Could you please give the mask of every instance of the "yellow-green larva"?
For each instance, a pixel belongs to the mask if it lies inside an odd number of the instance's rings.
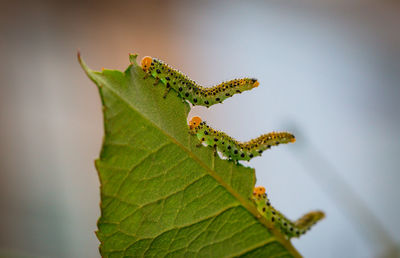
[[[142,59],[141,64],[142,69],[150,76],[156,78],[156,84],[160,81],[167,86],[164,98],[171,88],[178,92],[179,96],[186,99],[194,105],[199,105],[208,107],[217,103],[221,103],[226,99],[232,96],[232,95],[246,91],[258,86],[259,82],[253,78],[244,78],[231,80],[212,87],[204,87],[191,80],[180,72],[172,68],[158,59],[147,56]]]
[[[197,136],[201,143],[205,143],[209,146],[213,147],[220,152],[226,157],[234,161],[243,160],[249,160],[254,157],[261,156],[263,151],[277,145],[286,143],[295,142],[295,138],[292,134],[285,132],[273,132],[266,134],[260,136],[247,142],[240,142],[236,140],[224,133],[213,129],[206,124],[200,117],[193,117],[189,122],[189,128],[191,132]]]
[[[276,228],[277,228],[289,239],[293,237],[298,237],[303,234],[310,229],[312,225],[313,225],[326,216],[322,211],[313,211],[308,213],[304,215],[299,219],[293,222],[287,218],[273,207],[272,207],[265,191],[265,187],[255,187],[254,189],[252,198],[256,205],[258,211],[269,221],[273,223]]]

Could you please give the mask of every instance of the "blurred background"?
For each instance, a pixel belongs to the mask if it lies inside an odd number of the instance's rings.
[[[130,52],[157,57],[185,73],[200,84],[211,85],[225,80],[246,76],[258,78],[261,84],[258,88],[234,97],[209,109],[197,107],[191,111],[191,115],[199,115],[215,128],[222,130],[240,140],[246,140],[273,130],[290,131],[296,135],[297,143],[276,147],[247,164],[257,169],[257,185],[264,185],[274,206],[293,220],[310,210],[319,209],[326,211],[327,217],[307,234],[292,242],[304,257],[397,257],[396,249],[400,241],[400,170],[400,3],[396,1],[364,1],[350,0],[328,1],[279,1],[267,2],[233,1],[161,1],[157,2],[113,1],[0,1],[0,256],[19,257],[99,257],[97,239],[94,233],[99,215],[99,183],[93,161],[99,156],[103,134],[101,104],[97,89],[84,73],[76,59],[77,49],[92,69],[107,68],[125,70],[129,63],[128,56]]]

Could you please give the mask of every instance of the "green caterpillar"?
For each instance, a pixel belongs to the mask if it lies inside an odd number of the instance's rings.
[[[164,97],[164,99],[171,88],[178,92],[179,96],[186,99],[194,105],[199,105],[208,107],[221,102],[235,94],[250,90],[260,84],[256,79],[250,78],[236,79],[228,81],[212,87],[204,87],[199,85],[178,71],[170,67],[159,60],[148,56],[146,56],[141,61],[141,66],[144,72],[149,76],[156,78],[155,86],[159,81],[166,85],[166,90]]]
[[[205,142],[209,146],[213,147],[228,158],[236,162],[239,160],[249,160],[254,157],[261,156],[262,152],[270,147],[284,143],[295,142],[295,138],[292,134],[285,132],[274,132],[262,135],[259,137],[246,142],[238,142],[226,134],[215,130],[210,127],[199,117],[193,117],[189,123],[189,128],[192,134],[196,134],[201,143]]]
[[[293,222],[288,219],[278,211],[272,207],[265,191],[265,187],[255,187],[254,189],[252,198],[256,205],[257,209],[265,218],[273,223],[276,228],[277,228],[289,239],[293,237],[298,237],[303,234],[310,229],[312,225],[313,225],[326,216],[322,211],[313,211],[308,213],[304,215],[299,219]]]

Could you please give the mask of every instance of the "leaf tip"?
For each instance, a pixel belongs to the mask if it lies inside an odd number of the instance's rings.
[[[86,63],[82,60],[80,50],[79,52],[79,48],[77,51],[77,55],[78,61],[83,69],[84,69],[86,73],[88,73],[90,69],[87,67]]]
[[[81,56],[80,51],[81,50],[77,49],[77,57],[79,62],[81,62]]]

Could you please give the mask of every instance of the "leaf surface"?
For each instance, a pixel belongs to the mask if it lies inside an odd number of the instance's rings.
[[[155,80],[151,78],[143,79],[145,75],[136,62],[136,55],[130,55],[131,64],[125,72],[113,70],[93,71],[79,58],[81,65],[89,77],[98,87],[103,106],[105,136],[100,156],[95,162],[101,184],[101,216],[98,221],[97,235],[100,241],[100,251],[103,257],[145,256],[192,257],[230,257],[234,256],[279,257],[296,257],[300,256],[290,243],[260,215],[250,200],[251,193],[255,183],[255,170],[214,156],[212,148],[196,147],[198,141],[195,136],[188,134],[187,119],[190,106],[179,98],[172,89],[164,100],[165,87],[161,84],[153,85]]]

